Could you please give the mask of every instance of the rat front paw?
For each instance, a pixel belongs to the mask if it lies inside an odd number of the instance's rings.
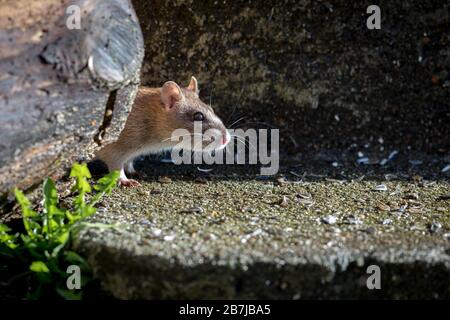
[[[126,187],[131,187],[131,188],[140,186],[141,185],[138,181],[131,179],[120,179],[119,182],[120,185]]]

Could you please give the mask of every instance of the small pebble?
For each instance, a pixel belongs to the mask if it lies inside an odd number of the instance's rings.
[[[286,208],[288,205],[288,200],[286,196],[283,196],[283,197],[279,204],[281,207]]]
[[[186,210],[184,210],[184,212],[189,213],[203,213],[204,211],[204,209],[200,207],[195,206],[197,207],[192,207]]]
[[[163,237],[164,241],[173,241],[175,239],[175,235],[167,235]]]
[[[354,216],[355,215],[350,215],[346,217],[345,222],[346,223],[352,225],[358,225],[362,224],[362,222],[359,218]]]
[[[397,176],[393,174],[387,174],[384,176],[387,181],[391,181],[392,180],[397,179]]]
[[[433,222],[429,227],[431,232],[434,233],[435,233],[439,232],[442,228],[442,224],[438,222]]]
[[[419,214],[423,213],[423,209],[420,207],[409,207],[408,210],[409,213],[415,214]]]
[[[391,210],[390,206],[382,202],[378,202],[380,203],[377,203],[376,208],[380,210],[381,211],[389,211]]]
[[[409,160],[409,163],[414,166],[417,166],[422,164],[424,162],[420,160]]]
[[[160,236],[162,232],[162,230],[157,228],[156,228],[152,230],[154,236]]]
[[[145,190],[139,189],[138,194],[142,196],[148,196],[149,194],[149,192]]]
[[[392,221],[391,219],[387,219],[383,220],[382,224],[385,225],[389,225],[393,222]]]
[[[370,227],[365,230],[365,231],[370,234],[374,234],[376,231],[377,230],[373,227]]]
[[[194,182],[198,184],[202,184],[204,185],[208,184],[208,180],[202,177],[198,177],[196,178],[195,178]]]
[[[323,223],[331,225],[336,223],[337,222],[337,218],[335,216],[331,215],[330,215],[326,217],[323,217],[321,220]]]
[[[307,194],[304,194],[298,193],[294,196],[298,199],[311,199],[311,195]]]
[[[214,234],[210,233],[207,238],[208,240],[212,240],[213,241],[217,240],[217,236]]]
[[[360,157],[362,158],[358,158],[357,161],[358,164],[368,164],[370,161],[368,157]]]
[[[281,177],[277,179],[277,181],[278,185],[282,186],[288,184],[288,182],[285,177]]]
[[[166,176],[163,176],[158,178],[158,182],[162,183],[167,184],[172,182],[172,179]]]
[[[387,191],[388,189],[386,185],[382,184],[381,185],[377,185],[376,187],[371,190],[375,191]]]
[[[419,197],[417,193],[411,193],[413,194],[408,194],[403,197],[404,199],[411,200],[419,200]]]

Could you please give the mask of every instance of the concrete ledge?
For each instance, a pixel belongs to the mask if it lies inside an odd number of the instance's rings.
[[[276,177],[261,181],[251,168],[216,168],[209,174],[200,173],[195,167],[183,167],[150,163],[147,158],[136,165],[142,173],[142,187],[134,190],[117,189],[88,225],[79,230],[74,240],[74,247],[87,256],[96,276],[115,297],[124,299],[181,298],[217,299],[222,298],[281,298],[285,299],[310,298],[450,298],[450,264],[448,179],[443,176],[435,176],[431,181],[425,176],[420,182],[400,172],[395,180],[384,180],[383,175],[370,175],[365,166],[366,177],[353,170],[339,169],[340,178],[336,177],[335,169],[316,171],[306,164],[302,180],[290,173],[299,168],[284,167],[281,174],[287,182]],[[374,264],[381,268],[381,290],[367,290],[367,267]],[[378,184],[385,184],[387,191],[375,191]]]

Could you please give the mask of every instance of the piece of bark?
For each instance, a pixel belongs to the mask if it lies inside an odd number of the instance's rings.
[[[4,194],[14,187],[27,188],[40,181],[45,176],[62,172],[72,161],[86,159],[95,147],[94,140],[104,120],[106,102],[111,92],[119,90],[113,113],[119,115],[112,121],[114,134],[120,132],[130,108],[137,86],[144,50],[141,30],[132,5],[128,0],[40,0],[7,0],[0,3],[0,194]],[[73,11],[66,11],[72,5],[79,6],[81,15],[80,29],[69,29],[67,23]]]

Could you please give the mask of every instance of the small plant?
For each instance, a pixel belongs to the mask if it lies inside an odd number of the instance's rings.
[[[66,269],[68,265],[79,265],[83,275],[89,272],[89,267],[81,256],[69,249],[71,231],[77,226],[78,222],[96,212],[95,205],[105,194],[109,194],[116,185],[119,177],[119,172],[115,171],[101,178],[92,188],[88,180],[91,176],[86,164],[74,163],[69,176],[76,181],[72,190],[76,195],[71,206],[64,208],[60,207],[59,198],[54,181],[49,178],[44,181],[43,188],[42,212],[38,213],[32,209],[30,202],[20,190],[15,189],[15,197],[22,210],[24,232],[13,234],[11,229],[6,224],[0,224],[0,259],[4,258],[7,264],[0,265],[0,275],[2,271],[2,265],[6,266],[6,273],[13,276],[8,282],[22,281],[28,286],[26,298],[33,299],[54,294],[55,290],[60,296],[70,299],[77,299],[81,298],[82,291],[67,290],[66,283],[67,276]],[[82,284],[87,281],[86,275],[82,279]],[[85,200],[89,194],[89,201]]]

